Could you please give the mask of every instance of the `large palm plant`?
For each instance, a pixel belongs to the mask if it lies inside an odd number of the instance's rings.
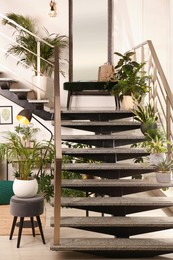
[[[13,54],[19,57],[20,59],[19,63],[25,64],[26,66],[34,68],[35,74],[37,74],[37,55],[36,57],[37,51],[37,38],[25,31],[21,28],[22,27],[24,28],[40,38],[42,38],[43,41],[40,42],[40,55],[41,59],[40,64],[40,73],[46,75],[51,76],[53,71],[54,55],[54,49],[50,45],[54,46],[59,46],[60,58],[61,60],[61,55],[63,48],[67,47],[68,41],[66,36],[54,33],[50,34],[47,29],[43,28],[44,36],[42,37],[41,33],[36,25],[35,21],[31,18],[27,16],[20,15],[13,13],[7,13],[6,16],[14,22],[17,23],[15,24],[5,18],[1,21],[3,25],[9,25],[15,29],[15,34],[17,34],[16,39],[16,43],[10,45],[9,50],[8,48],[8,53]],[[16,24],[18,24],[20,26],[19,28]],[[51,45],[44,43],[47,42]]]

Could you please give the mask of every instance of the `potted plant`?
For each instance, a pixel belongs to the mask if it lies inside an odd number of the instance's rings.
[[[40,169],[44,164],[42,155],[42,151],[46,149],[50,149],[48,145],[46,146],[45,142],[39,142],[35,140],[32,147],[27,145],[26,138],[29,132],[33,133],[38,130],[31,127],[33,126],[22,127],[18,126],[20,127],[16,127],[14,132],[9,131],[5,132],[5,138],[7,142],[0,144],[0,158],[6,158],[10,164],[11,162],[14,169],[15,178],[13,186],[14,192],[17,196],[22,197],[30,197],[35,196],[38,190],[37,175],[34,170]],[[32,137],[33,140],[33,134]]]
[[[130,96],[130,98],[140,103],[145,94],[149,92],[150,88],[150,86],[148,85],[150,77],[151,76],[147,76],[145,70],[144,72],[144,68],[145,62],[141,63],[135,62],[137,61],[132,60],[131,56],[132,56],[136,53],[134,52],[128,52],[124,54],[118,53],[120,52],[115,52],[116,55],[120,56],[120,58],[117,64],[114,69],[114,73],[112,79],[111,77],[110,81],[115,81],[115,85],[112,87],[111,91],[113,95],[118,96],[121,101],[122,102],[125,97],[126,96]]]
[[[54,49],[49,45],[55,46],[59,46],[60,58],[61,60],[61,54],[64,48],[66,48],[68,43],[67,36],[54,33],[50,34],[45,27],[42,31],[44,32],[44,36],[42,38],[42,33],[37,26],[35,21],[30,17],[17,14],[13,13],[7,13],[6,16],[20,26],[26,29],[32,33],[36,35],[44,41],[40,41],[40,74],[44,81],[47,77],[51,77],[54,70]],[[23,30],[19,27],[12,23],[8,20],[4,18],[2,21],[2,24],[11,26],[15,30],[14,32],[16,35],[16,43],[11,44],[8,49],[8,53],[13,54],[19,57],[20,59],[19,63],[28,67],[31,67],[34,71],[36,77],[38,73],[37,68],[37,38]],[[49,43],[51,45],[46,44],[45,42]],[[62,75],[63,73],[62,69],[61,71]],[[42,85],[44,84],[40,84],[40,86]]]
[[[147,139],[144,143],[144,145],[149,153],[150,153],[150,164],[154,165],[159,163],[165,159],[166,157],[168,141],[167,143],[165,136],[162,132],[157,129],[156,132],[155,136],[154,138],[147,133],[146,135],[145,135]]]
[[[171,182],[172,178],[173,161],[168,159],[166,159],[162,161],[156,165],[155,164],[156,176],[156,180],[159,182]]]
[[[134,116],[134,120],[135,120],[141,123],[141,130],[143,134],[147,133],[148,132],[152,138],[153,137],[156,135],[157,124],[158,122],[158,117],[157,112],[156,114],[154,107],[150,104],[146,104],[148,105],[143,106],[140,104],[138,104],[137,107],[131,110],[133,112]]]

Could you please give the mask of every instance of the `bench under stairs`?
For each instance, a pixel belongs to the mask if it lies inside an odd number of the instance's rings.
[[[172,183],[158,183],[155,179],[151,181],[147,176],[150,174],[154,175],[154,167],[149,164],[139,164],[134,162],[133,158],[144,156],[148,156],[145,150],[136,148],[131,148],[131,144],[144,141],[144,137],[140,130],[140,124],[134,121],[130,111],[115,110],[109,111],[79,111],[69,110],[61,112],[62,127],[71,129],[80,130],[80,134],[68,135],[62,135],[62,140],[67,142],[87,144],[88,148],[72,148],[66,147],[62,149],[63,155],[70,155],[76,158],[85,158],[93,161],[90,163],[63,163],[63,170],[80,174],[88,175],[93,178],[87,179],[62,179],[62,188],[81,190],[86,192],[86,194],[95,194],[95,196],[77,197],[62,197],[60,206],[85,211],[83,216],[75,216],[61,217],[61,229],[66,228],[70,228],[82,230],[87,233],[80,237],[72,237],[69,229],[69,238],[60,238],[60,245],[51,245],[51,250],[58,251],[76,251],[113,258],[129,258],[152,257],[173,252],[173,239],[165,239],[161,238],[155,239],[151,239],[151,232],[165,230],[173,228],[173,217],[170,216],[160,217],[156,215],[154,210],[161,209],[170,209],[173,205],[173,198],[162,197],[145,195],[149,192],[160,189],[173,185]],[[142,174],[142,179],[131,178],[141,174]],[[147,216],[146,212],[150,212],[150,216]],[[90,214],[85,215],[86,211]],[[51,225],[54,226],[53,220]]]

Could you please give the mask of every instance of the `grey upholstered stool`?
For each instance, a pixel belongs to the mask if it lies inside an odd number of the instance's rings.
[[[37,196],[30,198],[20,198],[16,196],[12,196],[10,202],[10,214],[14,216],[10,234],[10,240],[11,240],[13,235],[16,223],[18,217],[20,217],[20,222],[18,236],[17,245],[17,249],[18,247],[19,249],[22,232],[23,227],[24,217],[30,217],[31,225],[32,229],[32,233],[35,238],[35,235],[34,222],[33,218],[36,217],[42,240],[45,245],[45,241],[41,223],[40,216],[43,213],[44,209],[44,198],[41,196],[37,195]]]

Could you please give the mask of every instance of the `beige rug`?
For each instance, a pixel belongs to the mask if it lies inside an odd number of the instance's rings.
[[[13,217],[10,213],[10,209],[9,205],[0,205],[0,236],[9,236],[10,234],[11,227],[13,219]],[[23,228],[22,233],[24,235],[32,235],[32,231],[31,228]],[[42,215],[41,216],[41,222],[44,229],[45,222],[45,218],[44,214]],[[17,227],[16,225],[13,236],[18,235],[18,225]],[[35,231],[36,234],[40,234],[38,226],[37,228],[36,226]],[[25,218],[24,221],[26,220],[27,222],[31,219],[28,218]],[[18,218],[17,222],[21,219],[19,218]],[[36,220],[36,218],[33,219]]]

